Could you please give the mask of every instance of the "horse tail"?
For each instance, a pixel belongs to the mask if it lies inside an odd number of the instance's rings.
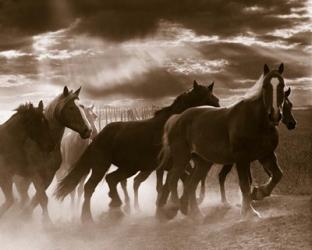
[[[67,175],[63,178],[61,180],[58,184],[56,190],[54,194],[55,195],[57,199],[62,200],[76,188],[80,182],[83,177],[87,175],[93,166],[94,160],[98,156],[94,155],[97,153],[92,144],[90,144],[88,148],[87,148],[79,159],[70,169]]]

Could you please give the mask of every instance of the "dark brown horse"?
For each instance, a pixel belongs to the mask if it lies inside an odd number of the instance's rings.
[[[195,81],[192,89],[182,94],[175,99],[173,104],[156,112],[153,118],[141,121],[123,122],[116,122],[108,124],[98,135],[89,146],[70,172],[59,184],[57,188],[56,195],[58,198],[62,199],[76,187],[82,177],[92,169],[92,174],[85,186],[83,210],[82,211],[82,221],[92,220],[90,208],[90,200],[95,188],[104,176],[112,163],[119,168],[117,170],[107,175],[106,179],[110,188],[109,195],[112,199],[110,203],[110,207],[119,208],[122,203],[116,188],[117,184],[135,174],[139,171],[152,171],[156,169],[158,161],[157,159],[161,146],[161,140],[164,124],[171,115],[180,113],[189,108],[202,105],[208,105],[219,106],[219,100],[213,94],[213,84],[206,86],[200,85]],[[160,183],[156,188],[161,188]]]
[[[293,103],[289,100],[289,96],[291,92],[291,88],[287,88],[289,89],[285,92],[285,99],[283,104],[282,113],[282,123],[286,126],[288,130],[292,130],[295,129],[297,123],[292,113],[292,109]],[[223,203],[227,203],[227,201],[225,193],[225,185],[224,185],[227,174],[230,172],[233,167],[233,164],[231,164],[223,166],[218,176],[219,178],[220,190],[221,196],[221,200]],[[264,198],[261,193],[257,193],[253,191],[252,192],[252,199],[255,200],[259,200]],[[265,172],[271,177],[271,175],[270,171],[264,168]],[[251,178],[250,176],[250,181],[252,181]]]
[[[16,113],[8,120],[4,124],[0,125],[0,186],[5,196],[5,203],[0,208],[0,217],[11,207],[14,202],[12,190],[13,180],[14,175],[24,172],[24,167],[27,160],[23,153],[24,145],[27,139],[32,139],[39,149],[45,152],[50,152],[54,146],[54,142],[50,132],[48,123],[43,113],[43,104],[40,100],[38,107],[34,107],[31,103],[19,106],[16,110]]]
[[[274,151],[278,144],[278,134],[276,127],[282,118],[281,109],[285,97],[284,90],[285,84],[281,75],[283,71],[283,63],[278,70],[270,71],[267,65],[264,66],[264,72],[254,86],[242,100],[231,106],[222,108],[204,107],[190,108],[166,123],[166,127],[163,139],[163,149],[161,168],[171,162],[172,166],[162,192],[158,205],[158,215],[168,218],[169,211],[173,217],[176,213],[170,211],[177,211],[180,207],[180,202],[176,199],[171,206],[164,207],[170,192],[176,192],[178,179],[183,174],[188,163],[192,158],[195,163],[195,170],[187,185],[182,201],[182,206],[185,210],[190,199],[191,215],[202,217],[196,201],[195,191],[200,179],[210,168],[213,163],[226,164],[235,163],[239,178],[239,182],[243,197],[243,203],[241,212],[243,216],[250,215],[259,215],[251,205],[250,176],[250,161],[259,160],[264,167],[270,171],[272,177],[266,185],[254,190],[256,196],[260,195],[264,196],[269,195],[282,176]]]
[[[46,194],[46,190],[52,181],[55,174],[61,163],[60,143],[66,126],[67,127],[79,133],[82,138],[89,138],[92,131],[82,109],[77,102],[79,98],[80,88],[74,92],[75,91],[69,91],[67,87],[64,87],[63,93],[50,102],[45,111],[45,115],[48,121],[55,144],[55,146],[51,152],[47,154],[32,140],[27,140],[24,145],[23,156],[27,160],[27,164],[24,164],[24,172],[19,174],[24,178],[15,183],[19,191],[26,193],[31,182],[33,183],[36,189],[36,193],[29,204],[24,211],[25,215],[29,215],[38,204],[39,202],[43,212],[44,220],[50,221],[47,206],[48,202],[48,198]]]

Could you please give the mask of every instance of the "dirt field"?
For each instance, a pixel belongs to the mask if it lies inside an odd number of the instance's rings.
[[[28,222],[22,221],[18,215],[18,207],[14,208],[0,220],[0,250],[38,250],[121,249],[169,249],[294,249],[312,249],[312,139],[312,110],[294,112],[299,126],[293,131],[289,131],[281,126],[280,131],[280,144],[277,152],[280,164],[284,172],[283,178],[274,191],[274,195],[254,205],[264,218],[254,221],[245,221],[241,220],[239,209],[240,199],[236,171],[234,170],[230,173],[226,182],[227,195],[230,201],[231,207],[222,206],[219,201],[219,190],[217,180],[217,175],[220,170],[217,165],[210,171],[207,186],[208,193],[204,202],[201,206],[202,210],[206,217],[204,223],[198,224],[180,215],[174,220],[168,223],[160,224],[154,217],[156,195],[154,178],[150,178],[140,187],[140,198],[143,213],[133,213],[119,221],[113,221],[108,213],[102,213],[108,210],[107,184],[103,182],[97,189],[92,199],[92,207],[96,224],[87,226],[81,224],[78,218],[79,209],[70,207],[68,198],[63,205],[51,198],[49,205],[53,225],[48,226],[41,223],[40,209],[36,209],[33,219]],[[268,179],[261,167],[253,167],[254,177],[259,177],[260,182]],[[55,182],[47,191],[50,198],[55,186]],[[128,185],[131,197],[133,198],[131,181]],[[0,205],[3,201],[3,195],[0,191]]]
[[[232,205],[228,207],[221,205],[216,195],[214,199],[207,199],[202,206],[202,210],[206,216],[205,220],[202,224],[198,224],[180,215],[173,221],[161,224],[154,218],[152,209],[144,209],[149,212],[124,217],[121,221],[112,221],[107,213],[100,214],[100,208],[95,212],[96,225],[81,225],[77,218],[70,218],[73,212],[68,204],[53,204],[53,225],[46,226],[41,223],[38,210],[31,222],[22,222],[14,215],[14,211],[2,219],[0,226],[0,237],[1,249],[24,250],[38,250],[44,249],[48,250],[109,249],[242,249],[312,249],[312,224],[311,207],[312,203],[311,196],[273,196],[254,205],[264,218],[252,221],[245,221],[240,219],[238,203],[239,197],[232,193],[229,197]],[[63,214],[62,219],[55,214]],[[210,193],[210,197],[215,195]]]

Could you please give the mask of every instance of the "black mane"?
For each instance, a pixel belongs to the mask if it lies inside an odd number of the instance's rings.
[[[30,103],[22,104],[15,109],[15,111],[18,111],[16,112],[21,114],[29,111],[33,111],[34,109],[34,108],[33,104],[29,102]]]
[[[169,113],[173,111],[172,110],[176,109],[176,107],[180,106],[184,103],[186,103],[183,100],[191,90],[189,90],[185,92],[176,97],[172,104],[168,106],[162,108],[154,112],[154,117],[161,114],[165,113]]]

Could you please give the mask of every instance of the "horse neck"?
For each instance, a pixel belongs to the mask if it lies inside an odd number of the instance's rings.
[[[6,122],[1,126],[7,130],[7,134],[10,135],[14,136],[16,142],[20,144],[23,144],[27,138],[28,137],[24,127],[23,125],[23,121],[21,115],[15,114]]]
[[[268,117],[263,100],[262,92],[257,95],[251,98],[245,100],[244,103],[246,106],[245,119],[243,119],[244,122],[248,122],[250,126],[254,126],[258,128],[260,128],[265,129],[273,127],[269,121]]]
[[[62,138],[65,130],[65,126],[57,119],[56,108],[56,107],[53,101],[50,105],[47,106],[45,113],[46,117],[48,121],[51,132],[51,134],[54,140],[57,145],[60,145],[61,141]]]

